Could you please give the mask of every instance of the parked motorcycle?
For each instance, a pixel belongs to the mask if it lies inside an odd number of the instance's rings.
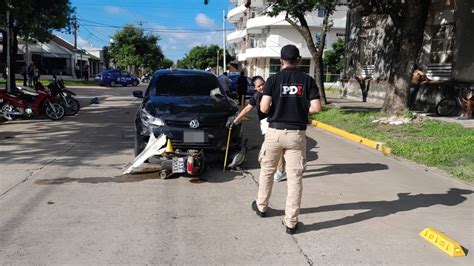
[[[26,89],[18,88],[14,88],[11,94],[7,94],[6,91],[0,91],[0,115],[8,120],[12,120],[17,117],[29,117],[44,114],[51,120],[59,120],[63,118],[65,114],[65,110],[60,102],[45,91],[30,91]]]
[[[150,75],[147,73],[143,75],[140,79],[141,82],[144,83],[148,83],[150,80]]]
[[[65,110],[65,114],[69,116],[75,115],[79,110],[80,108],[80,104],[78,100],[73,97],[77,94],[71,91],[66,89],[64,82],[61,78],[58,78],[54,75],[53,74],[54,81],[51,83],[47,85],[47,86],[50,91],[52,96],[58,98],[60,102],[64,106]]]

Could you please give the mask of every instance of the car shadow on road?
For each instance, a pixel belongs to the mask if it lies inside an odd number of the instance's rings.
[[[389,168],[387,165],[378,163],[351,163],[349,164],[309,164],[308,167],[321,166],[325,166],[320,168],[314,169],[307,169],[304,174],[304,178],[318,177],[323,176],[337,174],[351,174],[367,172],[385,170]]]
[[[332,228],[356,223],[374,218],[387,216],[402,212],[411,211],[420,208],[424,208],[431,207],[435,205],[454,206],[461,204],[467,199],[464,195],[472,194],[474,191],[465,189],[451,188],[446,193],[432,194],[423,194],[409,195],[412,193],[397,193],[398,199],[390,201],[369,201],[328,205],[309,208],[302,208],[299,214],[306,214],[345,210],[359,210],[364,211],[359,213],[338,219],[308,224],[299,223],[297,233],[301,233]],[[280,210],[268,208],[268,216],[280,216],[284,215],[284,210]]]
[[[48,179],[37,179],[34,183],[38,185],[60,185],[68,183],[94,184],[107,183],[134,183],[149,180],[155,180],[160,179],[160,172],[155,170],[153,171],[146,171],[138,173],[113,176],[111,177],[84,177],[80,178],[64,177]],[[180,178],[188,178],[190,183],[215,183],[228,182],[237,179],[242,179],[247,176],[243,170],[228,170],[224,172],[220,169],[214,168],[209,168],[202,175],[198,176],[181,175],[177,174],[169,176],[166,180],[170,180]]]
[[[141,182],[147,180],[156,179],[160,179],[159,172],[152,172],[137,174],[129,174],[110,177],[90,177],[78,178],[64,177],[48,179],[38,179],[33,183],[40,185],[58,185],[75,182],[80,183],[94,184],[105,183],[128,183]]]

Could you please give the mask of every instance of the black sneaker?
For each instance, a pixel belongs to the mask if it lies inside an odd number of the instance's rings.
[[[298,224],[295,225],[295,227],[291,228],[287,226],[286,225],[282,219],[282,225],[285,226],[286,232],[287,234],[294,235],[296,233],[297,227]]]
[[[253,201],[251,205],[252,209],[253,210],[257,213],[256,214],[262,218],[266,217],[266,212],[261,212],[258,208],[256,202],[257,201]]]

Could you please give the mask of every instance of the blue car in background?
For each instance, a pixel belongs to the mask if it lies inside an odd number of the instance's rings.
[[[138,86],[139,82],[139,79],[135,76],[132,75],[127,72],[114,69],[112,70],[106,70],[102,72],[95,77],[95,81],[101,86],[109,86],[113,87],[117,85],[127,86],[130,85],[134,86]]]
[[[232,92],[237,92],[237,81],[240,74],[239,72],[230,72],[228,75],[229,79],[231,80],[231,84],[229,89],[231,93]],[[252,83],[250,78],[247,77],[247,85],[248,83],[247,90],[247,97],[249,97],[253,96],[254,92],[255,92],[254,87]]]

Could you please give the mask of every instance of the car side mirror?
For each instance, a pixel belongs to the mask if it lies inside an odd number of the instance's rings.
[[[133,91],[133,96],[137,98],[144,98],[143,93],[142,91]]]

